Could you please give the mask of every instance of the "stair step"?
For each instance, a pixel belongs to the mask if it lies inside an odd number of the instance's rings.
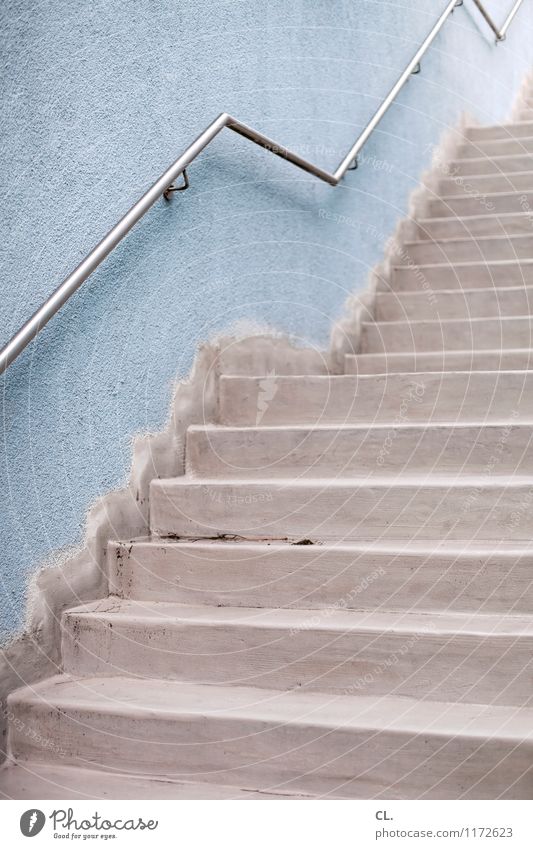
[[[392,353],[345,355],[345,373],[364,375],[373,374],[460,371],[491,371],[528,370],[533,369],[533,349],[501,349],[477,351],[445,351],[410,353]]]
[[[411,610],[530,614],[533,606],[533,547],[509,545],[470,546],[432,543],[301,545],[223,541],[187,542],[153,538],[108,545],[108,557],[111,591],[123,596],[144,601],[174,601],[182,604],[243,607],[257,607],[260,602],[269,607],[308,609]]]
[[[473,126],[468,128],[465,133],[466,138],[471,141],[480,141],[508,139],[529,138],[533,136],[533,122],[523,121],[505,124],[482,126]]]
[[[265,401],[264,377],[225,376],[220,379],[220,423],[230,425],[352,424],[357,423],[366,424],[380,422],[394,423],[400,415],[408,416],[410,423],[489,421],[508,422],[513,414],[513,422],[530,421],[533,416],[533,371],[482,371],[409,374],[315,376],[297,377],[275,377],[275,383],[268,392],[269,400]]]
[[[505,191],[493,193],[481,193],[477,191],[468,192],[457,189],[454,194],[444,197],[428,197],[426,211],[424,217],[473,216],[488,214],[516,213],[529,212],[533,209],[533,191],[527,189],[516,191]]]
[[[227,536],[249,539],[287,539],[293,541],[307,539],[317,542],[345,542],[397,540],[527,541],[533,531],[533,513],[528,507],[532,498],[533,476],[476,475],[460,476],[402,474],[394,477],[339,479],[314,479],[283,481],[276,479],[245,480],[193,479],[186,477],[153,481],[151,487],[151,528],[156,535],[186,538],[216,538]]]
[[[65,673],[78,676],[133,676],[226,686],[250,686],[276,690],[300,689],[341,694],[390,695],[458,702],[524,705],[532,695],[533,617],[478,614],[326,610],[185,606],[174,603],[121,600],[110,597],[66,611],[62,623],[62,654]]]
[[[519,317],[533,314],[533,287],[520,286],[516,287],[489,288],[485,289],[478,288],[470,289],[441,290],[432,298],[428,298],[427,292],[379,292],[376,297],[375,317],[378,322],[407,320],[438,319],[450,319],[470,316],[475,317]]]
[[[242,790],[236,787],[205,783],[178,782],[162,777],[142,776],[77,767],[67,767],[43,764],[38,762],[29,762],[22,764],[8,764],[0,769],[0,799],[61,800],[117,799],[162,800],[280,799],[298,799],[309,798],[302,795],[273,794]]]
[[[455,263],[443,263],[423,265],[397,266],[393,269],[392,291],[412,291],[425,292],[429,298],[433,298],[435,293],[441,290],[458,289],[516,287],[533,285],[533,260],[508,260],[502,261]]]
[[[496,317],[474,317],[451,319],[428,319],[405,321],[369,322],[362,323],[362,351],[366,353],[374,352],[409,351],[478,350],[515,347],[533,347],[533,316],[498,316]]]
[[[482,236],[474,238],[468,236],[455,239],[446,239],[430,241],[428,239],[405,243],[402,255],[405,264],[416,265],[463,262],[478,262],[482,260],[495,261],[533,259],[533,226],[530,233],[515,235],[500,235]],[[533,224],[533,216],[530,223]]]
[[[522,153],[506,156],[482,156],[475,158],[458,159],[451,161],[447,170],[451,177],[456,176],[462,176],[466,177],[490,174],[509,174],[533,170],[533,152],[529,153]]]
[[[361,344],[363,352],[406,351],[479,350],[500,348],[533,347],[533,316],[517,316],[499,317],[473,317],[457,319],[433,319],[363,323]]]
[[[465,141],[460,147],[457,154],[457,159],[475,158],[477,159],[484,156],[494,158],[505,156],[533,153],[533,136],[516,138],[510,137],[492,140],[475,140]]]
[[[392,697],[338,696],[308,692],[281,692],[243,687],[227,687],[111,677],[78,679],[61,676],[11,694],[8,706],[16,718],[10,729],[10,750],[21,762],[45,760],[62,764],[171,777],[175,780],[210,782],[261,791],[318,795],[331,794],[345,798],[496,798],[531,798],[533,791],[533,711],[526,708],[441,703]],[[24,733],[27,728],[35,729],[36,735]],[[494,769],[494,764],[504,764],[505,768]]]
[[[457,195],[463,192],[467,194],[477,194],[487,195],[503,192],[533,190],[533,171],[527,170],[522,172],[478,174],[458,174],[448,177],[444,177],[439,180],[439,195],[443,197]]]
[[[398,420],[393,424],[317,426],[251,427],[195,426],[190,428],[187,435],[187,472],[191,477],[226,478],[257,478],[265,475],[270,478],[349,477],[365,474],[376,476],[393,472],[424,472],[483,473],[494,461],[494,451],[498,450],[497,468],[500,473],[526,472],[533,464],[533,418],[531,424],[514,424],[512,417],[504,424],[411,424],[404,420]]]
[[[529,212],[494,214],[461,217],[427,218],[418,220],[417,224],[416,239],[421,240],[440,240],[471,237],[475,238],[487,236],[493,236],[529,234],[533,233],[533,210]]]

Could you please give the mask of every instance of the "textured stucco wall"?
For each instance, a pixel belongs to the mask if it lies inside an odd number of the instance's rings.
[[[290,332],[313,344],[326,347],[331,322],[341,314],[346,294],[365,285],[368,270],[380,256],[384,238],[390,234],[430,156],[429,148],[465,109],[485,123],[504,118],[532,58],[533,4],[526,1],[506,43],[496,48],[485,26],[465,0],[431,49],[420,76],[410,82],[366,150],[367,164],[333,191],[231,134],[219,138],[190,170],[191,189],[168,205],[161,201],[12,368],[2,384],[1,531],[2,538],[0,628],[3,638],[22,627],[28,578],[47,556],[79,540],[87,505],[127,477],[133,433],[160,427],[166,417],[173,380],[189,370],[197,343],[244,319]],[[92,0],[91,4],[59,0],[4,0],[1,12],[2,127],[1,150],[1,343],[11,334],[191,139],[223,108],[324,165],[333,166],[363,126],[445,4],[445,0],[293,0]],[[318,215],[323,208],[351,220],[341,225]],[[500,20],[512,0],[492,0],[491,6]]]

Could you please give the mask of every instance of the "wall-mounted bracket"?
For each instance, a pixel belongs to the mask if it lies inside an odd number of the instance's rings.
[[[189,188],[189,181],[186,168],[182,171],[183,183],[180,185],[176,185],[173,183],[167,187],[167,189],[163,192],[163,196],[165,200],[169,201],[172,193],[177,192],[183,191]]]

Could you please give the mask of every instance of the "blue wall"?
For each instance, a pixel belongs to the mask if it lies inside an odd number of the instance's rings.
[[[532,58],[533,3],[526,1],[506,43],[495,48],[484,24],[464,0],[431,49],[420,76],[410,82],[366,150],[367,164],[335,190],[316,182],[232,134],[219,138],[190,170],[191,189],[168,205],[161,201],[12,368],[2,385],[3,450],[0,465],[2,560],[1,636],[17,633],[23,623],[25,590],[32,571],[58,548],[78,542],[87,506],[97,497],[126,480],[133,433],[160,428],[166,416],[175,375],[188,373],[198,343],[244,318],[290,332],[309,342],[326,347],[330,328],[349,292],[361,288],[429,160],[428,149],[466,108],[486,123],[505,117]],[[326,167],[336,164],[385,94],[447,0],[336,0],[109,0],[4,0],[0,17],[3,106],[1,152],[1,246],[2,344],[199,131],[223,108]],[[322,207],[352,220],[341,225],[318,215]],[[492,0],[499,20],[512,0]]]

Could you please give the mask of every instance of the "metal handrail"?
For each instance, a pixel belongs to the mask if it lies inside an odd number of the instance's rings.
[[[516,1],[508,16],[501,27],[499,29],[491,16],[485,8],[481,0],[472,0],[481,13],[485,20],[496,36],[496,43],[505,40],[507,31],[519,9],[522,4],[523,0],[516,0]]]
[[[419,72],[421,60],[448,18],[456,7],[463,5],[463,0],[450,0],[426,38],[365,128],[344,157],[335,171],[331,173],[317,166],[226,113],[219,115],[177,159],[120,220],[16,333],[0,352],[0,375],[4,372],[22,351],[145,214],[159,198],[164,197],[168,200],[172,192],[180,191],[188,187],[187,167],[224,128],[228,128],[315,177],[335,187],[348,171],[357,167],[358,156],[369,137],[382,119],[411,75]],[[500,32],[498,41],[502,39],[523,0],[518,0]],[[489,24],[494,30],[494,24],[478,0],[474,0]],[[185,182],[179,186],[174,185],[174,181],[182,175]]]

